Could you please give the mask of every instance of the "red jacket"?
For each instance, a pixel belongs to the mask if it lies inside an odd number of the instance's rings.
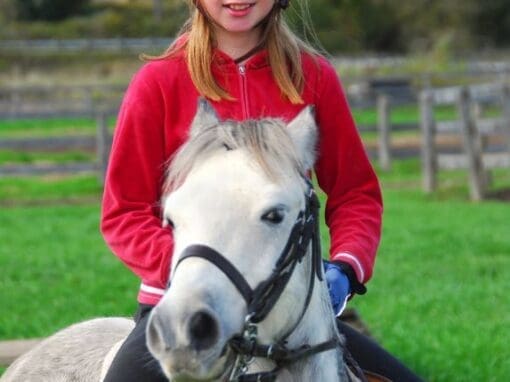
[[[173,58],[147,63],[134,77],[125,95],[119,114],[107,173],[103,200],[101,228],[106,242],[117,256],[143,280],[138,299],[142,304],[157,304],[167,285],[173,246],[171,232],[161,226],[159,203],[166,161],[186,139],[189,127],[196,110],[198,93],[192,82],[183,55]],[[355,126],[344,94],[334,68],[323,58],[314,59],[303,53],[305,86],[302,96],[306,104],[315,105],[316,120],[320,130],[318,156],[315,171],[320,186],[328,196],[326,207],[326,221],[330,229],[331,245],[330,249],[331,259],[351,265],[359,282],[364,283],[371,278],[375,255],[380,237],[382,202],[378,181],[368,160]],[[292,120],[304,106],[292,104],[283,97],[273,78],[267,59],[267,52],[256,53],[245,65],[238,67],[228,56],[216,51],[213,63],[213,73],[219,84],[234,97],[234,101],[221,101],[212,103],[221,119],[243,120],[248,118],[277,117],[287,121]]]

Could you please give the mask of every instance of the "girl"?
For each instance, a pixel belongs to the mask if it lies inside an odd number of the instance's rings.
[[[305,105],[314,105],[320,133],[319,155],[315,170],[319,185],[327,194],[326,216],[331,238],[331,263],[326,263],[326,274],[335,311],[339,314],[351,293],[365,293],[364,284],[370,279],[380,235],[382,203],[378,182],[367,158],[353,122],[344,94],[334,69],[326,60],[297,38],[285,24],[282,14],[289,0],[196,0],[190,3],[191,17],[173,44],[163,56],[151,60],[134,77],[125,96],[118,119],[104,191],[101,227],[104,238],[114,253],[141,279],[135,328],[121,348],[113,362],[105,381],[165,381],[164,377],[150,359],[145,343],[145,327],[150,310],[161,298],[167,285],[172,251],[172,231],[162,227],[158,205],[166,162],[185,140],[200,96],[207,97],[221,118],[239,120],[273,117],[291,121]],[[342,330],[362,367],[382,372],[358,356],[357,347],[380,358],[378,362],[406,371],[392,358],[350,330],[343,325]]]

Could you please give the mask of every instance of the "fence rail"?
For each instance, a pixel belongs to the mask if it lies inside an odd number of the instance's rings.
[[[119,106],[123,94],[126,89],[125,85],[64,86],[30,86],[4,87],[0,88],[0,119],[31,119],[60,118],[94,117],[100,113],[114,114]]]
[[[0,149],[19,151],[59,151],[76,150],[91,151],[95,150],[96,144],[96,138],[91,136],[68,136],[64,137],[52,137],[30,138],[8,138],[0,139]]]
[[[25,138],[6,138],[0,139],[0,150],[29,151],[59,151],[78,150],[90,152],[95,150],[95,156],[94,161],[57,164],[9,164],[0,166],[0,177],[23,175],[69,174],[88,173],[96,173],[100,182],[104,181],[112,139],[111,135],[108,128],[108,119],[112,113],[101,112],[96,115],[97,126],[95,136],[77,136],[55,137]]]
[[[454,169],[463,168],[468,170],[469,176],[469,187],[471,199],[477,201],[484,198],[491,179],[490,170],[494,168],[510,168],[510,85],[498,83],[478,86],[437,89],[430,89],[422,92],[420,101],[422,136],[422,160],[423,186],[425,191],[432,192],[437,188],[437,174],[440,169]],[[463,143],[461,153],[453,154],[439,152],[436,142],[437,136],[445,133],[450,134],[455,133],[462,137]],[[441,105],[452,105],[456,107],[459,120],[447,122],[436,122],[434,116],[434,107]],[[486,106],[499,108],[502,116],[490,118],[482,118],[483,110]],[[498,138],[503,142],[489,149],[487,148],[491,136]]]
[[[376,132],[378,142],[367,144],[367,150],[372,159],[377,159],[382,170],[390,170],[393,157],[403,158],[421,156],[424,170],[424,182],[428,191],[434,189],[438,162],[436,155],[438,146],[446,155],[462,151],[463,146],[462,139],[445,144],[436,142],[436,135],[455,134],[459,135],[466,123],[462,118],[452,121],[435,121],[432,110],[433,105],[451,104],[459,110],[459,97],[464,96],[470,99],[476,109],[481,110],[485,107],[497,104],[508,105],[508,92],[505,84],[487,84],[461,88],[453,87],[428,90],[425,103],[423,95],[420,99],[421,119],[419,123],[391,124],[391,116],[395,107],[402,105],[416,105],[418,101],[409,83],[401,79],[390,81],[377,81],[372,84],[373,88],[362,98],[348,94],[352,108],[376,107],[377,113],[377,123],[373,125],[358,125],[359,132]],[[65,173],[91,171],[98,172],[101,179],[104,175],[111,138],[107,128],[107,117],[116,115],[125,86],[81,86],[35,87],[28,86],[13,88],[0,88],[0,119],[41,119],[69,117],[85,117],[97,119],[97,136],[26,139],[0,139],[0,149],[49,151],[68,150],[76,150],[97,151],[97,157],[94,163],[47,166],[0,166],[0,176],[16,174],[35,174],[60,172]],[[476,134],[484,136],[508,133],[509,106],[505,106],[505,111],[501,117],[493,118],[476,117]],[[416,132],[417,141],[403,146],[394,140],[395,132]],[[444,164],[449,160],[458,167],[465,163],[464,159],[444,159],[439,159],[439,164],[449,167],[455,166]],[[507,163],[483,158],[480,166],[490,167],[495,163]]]
[[[40,86],[6,87],[0,88],[0,118],[13,120],[18,119],[42,119],[83,117],[90,118],[100,118],[105,115],[115,115],[126,86],[58,86],[54,87]],[[378,159],[383,169],[389,169],[394,156],[401,157],[418,156],[420,147],[392,147],[390,134],[402,131],[419,131],[418,123],[390,124],[391,107],[398,105],[415,103],[415,97],[407,81],[400,79],[390,81],[375,80],[370,94],[365,94],[363,99],[350,97],[351,105],[355,108],[377,107],[379,122],[373,125],[358,125],[359,132],[377,132],[379,144],[367,146],[370,157]],[[0,139],[0,149],[49,151],[64,150],[94,150],[96,143],[105,140],[105,145],[109,144],[110,137],[98,133],[98,137],[79,137],[20,139]],[[25,174],[55,173],[60,170],[64,173],[75,171],[94,171],[97,167],[101,173],[107,159],[103,158],[90,166],[20,166],[0,167],[0,175]]]
[[[46,53],[57,52],[81,52],[85,51],[114,52],[134,52],[138,53],[146,51],[162,50],[168,47],[173,40],[169,38],[125,38],[121,37],[119,38],[72,39],[48,39],[42,40],[38,39],[28,40],[6,40],[0,41],[0,51],[9,52],[42,52]]]

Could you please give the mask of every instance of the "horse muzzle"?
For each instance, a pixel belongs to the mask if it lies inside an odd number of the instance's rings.
[[[226,367],[227,357],[224,351],[226,340],[222,334],[222,330],[219,319],[214,311],[206,306],[188,310],[179,314],[173,314],[157,306],[152,312],[146,327],[146,337],[148,349],[161,366],[165,374],[172,380],[209,380],[213,377],[223,374]]]

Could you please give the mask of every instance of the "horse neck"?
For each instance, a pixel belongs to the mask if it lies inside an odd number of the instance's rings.
[[[339,339],[341,338],[337,328],[333,310],[330,303],[325,281],[320,283],[316,277],[316,283],[310,303],[301,322],[293,333],[288,337],[288,347],[292,349],[297,348],[305,344],[312,346],[335,338]],[[343,355],[339,346],[338,348],[313,355],[301,361],[289,366],[282,374],[282,376],[278,381],[284,382],[291,381],[310,381],[314,380],[328,382],[346,381],[343,359]]]

